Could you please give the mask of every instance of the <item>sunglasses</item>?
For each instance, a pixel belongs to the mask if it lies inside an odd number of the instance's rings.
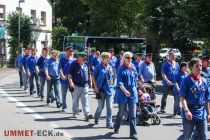
[[[194,66],[197,68],[202,67],[202,65],[198,64]]]
[[[133,59],[130,57],[126,57],[126,59]]]

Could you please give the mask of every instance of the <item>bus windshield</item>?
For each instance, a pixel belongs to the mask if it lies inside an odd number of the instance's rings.
[[[69,46],[73,46],[74,50],[78,51],[85,50],[85,48],[89,47],[90,48],[95,47],[97,51],[98,51],[102,52],[107,51],[111,48],[113,48],[115,53],[119,54],[118,53],[123,50],[124,51],[130,51],[134,53],[136,53],[136,52],[145,54],[146,52],[146,39],[144,38],[131,38],[113,37],[102,37],[84,36],[66,36],[64,39],[64,47]]]

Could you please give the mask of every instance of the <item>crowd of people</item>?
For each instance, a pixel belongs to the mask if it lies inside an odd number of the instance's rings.
[[[23,87],[26,93],[32,95],[36,93],[42,101],[46,95],[46,103],[49,104],[56,101],[57,108],[62,107],[62,111],[66,111],[67,107],[66,98],[68,92],[70,92],[72,99],[72,107],[73,117],[77,118],[80,112],[83,112],[85,121],[89,121],[89,119],[94,118],[95,124],[98,124],[103,109],[106,102],[106,128],[113,129],[115,133],[119,133],[121,122],[127,106],[128,106],[129,114],[130,136],[133,139],[138,139],[138,136],[136,126],[136,105],[139,101],[137,88],[140,83],[148,82],[155,86],[156,78],[156,72],[154,63],[152,61],[152,54],[146,54],[143,59],[141,53],[135,53],[120,51],[118,57],[115,56],[113,47],[107,52],[100,52],[95,49],[97,48],[92,48],[90,55],[83,51],[77,53],[75,58],[72,56],[74,51],[72,45],[65,48],[66,53],[64,57],[58,57],[58,50],[49,50],[49,48],[43,48],[41,57],[36,56],[37,50],[26,48],[24,54],[19,54],[16,60],[16,66],[18,70],[20,79],[20,87]],[[207,139],[207,122],[210,122],[210,90],[209,86],[210,82],[210,78],[209,57],[197,58],[193,58],[189,63],[185,62],[178,64],[172,49],[169,54],[169,59],[163,62],[161,69],[161,73],[163,80],[162,82],[164,90],[162,96],[160,113],[166,113],[167,97],[170,94],[174,96],[174,105],[173,116],[181,115],[183,122],[183,139],[187,140],[193,137],[196,139],[203,140]],[[90,109],[88,99],[89,87],[94,88],[98,105],[93,117],[90,113]],[[112,121],[113,111],[113,103],[118,103],[118,111],[115,122]],[[44,92],[45,82],[47,82],[47,93]],[[82,104],[82,110],[80,110],[79,105],[80,99]],[[36,84],[36,88],[35,90],[34,79]],[[181,101],[182,109],[180,103]]]

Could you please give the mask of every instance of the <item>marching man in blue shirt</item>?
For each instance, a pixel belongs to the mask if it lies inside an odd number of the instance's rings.
[[[21,52],[19,55],[18,54],[18,50],[16,53],[18,56],[16,57],[15,64],[16,69],[18,70],[20,82],[20,89],[23,85],[22,72],[22,67],[21,62],[23,57]]]
[[[156,82],[156,72],[154,64],[152,61],[152,55],[150,54],[146,54],[145,57],[145,61],[141,63],[139,70],[139,74],[141,78],[142,83],[143,82],[147,82],[152,83]]]
[[[189,63],[189,67],[191,71],[191,74],[182,80],[179,94],[181,103],[183,107],[182,108],[183,130],[184,128],[183,135],[183,139],[185,140],[189,140],[195,127],[196,127],[198,140],[208,140],[207,135],[208,131],[207,126],[207,121],[209,124],[210,120],[210,114],[207,115],[207,111],[210,112],[210,94],[208,90],[208,87],[207,82],[205,78],[201,77],[202,64],[201,60],[197,58],[193,58]]]
[[[175,74],[173,82],[174,84],[173,90],[174,94],[174,114],[173,114],[174,116],[179,115],[181,115],[180,100],[179,96],[180,88],[181,83],[183,79],[189,75],[187,71],[188,64],[186,62],[182,62],[180,65],[180,70]]]
[[[38,77],[39,70],[37,66],[37,62],[38,58],[36,55],[37,51],[37,49],[33,48],[31,51],[32,56],[31,54],[31,56],[27,58],[26,63],[26,68],[27,74],[30,79],[29,78],[30,82],[30,94],[31,96],[34,92],[35,94],[34,87],[34,78],[35,78],[37,90],[37,94],[39,98],[40,96],[40,90],[39,75]]]
[[[163,94],[161,102],[161,108],[160,113],[165,113],[166,102],[168,94],[172,94],[173,96],[173,88],[174,84],[173,83],[174,77],[176,72],[179,71],[179,65],[176,61],[175,63],[175,55],[173,50],[170,50],[169,53],[169,60],[165,61],[162,65],[161,70],[162,78],[163,78],[162,82],[164,91]]]
[[[113,69],[109,63],[109,61],[111,56],[108,52],[104,52],[101,54],[102,62],[102,63],[96,66],[96,67],[93,72],[93,82],[95,89],[96,94],[96,98],[98,102],[98,106],[94,116],[95,120],[95,124],[98,124],[98,122],[106,101],[106,107],[107,111],[106,118],[106,127],[112,129],[113,129],[112,118],[112,106],[113,100],[114,82],[113,84],[114,73]]]
[[[30,50],[27,46],[25,49],[25,53],[22,59],[21,63],[22,67],[22,71],[23,83],[25,92],[28,93],[28,91],[29,77],[27,76],[26,69],[26,60],[30,55]]]
[[[142,54],[141,53],[137,53],[134,55],[135,61],[131,62],[135,65],[138,75],[139,77],[140,75],[140,68],[143,61],[142,60]]]
[[[61,58],[60,61],[60,76],[61,74],[60,80],[61,84],[62,100],[62,111],[64,111],[64,113],[67,108],[66,102],[66,98],[69,87],[68,74],[68,73],[70,65],[73,60],[72,55],[73,47],[71,46],[69,46],[65,48],[66,52],[66,56]]]
[[[37,64],[39,71],[39,75],[38,73],[40,80],[40,95],[42,101],[44,97],[44,88],[46,79],[45,70],[44,65],[45,67],[45,62],[47,61],[49,52],[49,49],[45,47],[45,49],[44,47],[42,51],[43,55],[37,60]]]
[[[52,50],[51,53],[51,58],[46,61],[45,66],[45,71],[47,82],[47,104],[49,104],[50,103],[52,87],[54,88],[54,90],[56,101],[57,108],[59,108],[63,105],[61,103],[59,90],[60,84],[60,76],[59,63],[57,55],[58,55],[58,51],[54,50]]]
[[[79,108],[79,100],[81,97],[81,101],[84,115],[86,121],[90,121],[88,120],[93,116],[89,114],[90,110],[89,108],[88,97],[89,88],[88,83],[89,82],[88,67],[87,63],[85,61],[85,57],[87,56],[86,52],[79,52],[77,55],[77,60],[73,61],[70,66],[69,71],[69,79],[70,87],[73,88],[74,88],[73,95],[73,109],[72,107],[73,113],[73,117],[76,118],[80,111]]]

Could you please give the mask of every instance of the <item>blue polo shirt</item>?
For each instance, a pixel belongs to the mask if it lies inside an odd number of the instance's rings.
[[[150,62],[152,63],[148,64],[144,62],[142,62],[140,66],[140,70],[139,75],[142,75],[144,79],[145,82],[155,82],[156,72],[155,68],[154,63]]]
[[[30,56],[28,55],[24,55],[21,62],[21,66],[22,64],[26,70],[26,59]]]
[[[64,75],[67,76],[68,75],[69,67],[71,63],[74,59],[72,58],[70,59],[66,57],[62,57],[60,60],[60,66],[59,64],[60,70],[62,70]],[[67,80],[63,80],[61,77],[60,80],[61,84],[69,84],[68,78]]]
[[[46,78],[45,71],[45,64],[47,60],[48,59],[43,56],[41,56],[37,61],[37,65],[39,69],[39,74],[37,74],[41,77]]]
[[[206,68],[208,69],[202,69],[202,76],[207,79],[207,80],[210,85],[210,67]]]
[[[205,78],[202,78],[201,83],[199,84],[194,81],[189,75],[182,80],[180,90],[179,96],[181,97],[185,97],[187,104],[196,105],[202,106],[201,107],[197,109],[193,108],[190,108],[190,112],[191,112],[193,116],[192,120],[194,121],[205,120],[207,116],[207,114],[204,103],[207,101],[210,101],[210,94],[209,94],[207,82]],[[182,109],[182,116],[185,120],[185,112],[183,108]]]
[[[26,69],[27,73],[28,71],[32,74],[36,74],[36,66],[38,58],[37,56],[31,56],[27,58],[26,61]]]
[[[51,58],[47,60],[45,64],[45,70],[48,70],[48,73],[51,78],[55,79],[59,79],[60,77],[60,76],[59,61],[57,60],[55,60]]]
[[[21,63],[23,56],[21,54],[17,56],[15,62],[16,66],[18,69],[18,71],[22,71],[22,67]]]
[[[99,58],[94,57],[92,60],[91,64],[93,64],[91,65],[95,67],[101,63],[101,59]]]
[[[76,61],[78,60],[76,60],[72,62],[69,69],[69,74],[71,74],[73,83],[77,86],[82,87],[87,87],[88,85],[89,80],[88,71],[88,66],[86,62],[83,63],[83,65],[81,65]]]
[[[113,93],[113,89],[114,85],[113,81],[114,77],[114,73],[113,69],[109,64],[106,68],[102,63],[98,65],[97,65],[94,70],[92,76],[95,77],[97,86],[100,90],[101,88],[105,94],[112,95]]]
[[[138,95],[136,85],[137,77],[137,73],[136,69],[134,65],[132,65],[132,70],[131,70],[125,66],[120,66],[117,75],[117,87],[115,97],[115,103],[121,104],[132,103],[137,103],[138,101]],[[120,89],[120,86],[124,86],[131,94],[131,97],[127,97],[124,92]]]
[[[95,57],[95,56],[92,52],[89,56],[89,63],[92,68],[92,62]]]
[[[117,58],[114,56],[112,56],[110,60],[110,64],[114,70],[115,65],[117,61]]]
[[[114,67],[116,70],[117,72],[120,66],[121,60],[122,59],[118,58],[115,64],[115,67]]]
[[[176,62],[173,63],[173,66],[169,61],[165,61],[162,65],[161,69],[161,73],[164,73],[168,79],[169,79],[172,83],[176,72],[178,72],[180,68],[178,63]],[[163,86],[167,86],[166,87],[168,86],[166,81],[163,79],[162,82]]]
[[[174,78],[173,83],[177,83],[179,87],[180,87],[182,80],[190,74],[186,72],[184,73],[180,70],[175,74]],[[178,94],[178,92],[175,86],[173,88],[174,93],[177,94]]]
[[[140,75],[140,70],[142,62],[143,61],[137,62],[139,61],[133,61],[132,63],[135,65],[138,75]]]

